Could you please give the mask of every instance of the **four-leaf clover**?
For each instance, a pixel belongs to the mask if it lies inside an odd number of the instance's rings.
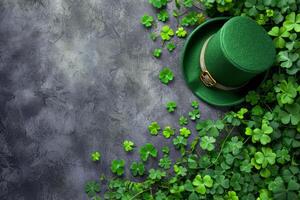
[[[147,28],[151,27],[153,22],[153,17],[148,15],[149,14],[144,14],[141,19],[141,23]]]
[[[129,140],[125,140],[123,143],[123,147],[126,152],[132,151],[135,145],[134,142],[133,142]]]
[[[174,129],[169,126],[166,126],[163,131],[163,135],[165,138],[169,138],[174,135],[175,132]]]
[[[215,147],[214,143],[216,142],[216,139],[212,137],[207,136],[203,136],[205,137],[202,137],[202,139],[200,143],[200,145],[203,150],[212,151]]]
[[[170,68],[164,67],[166,68],[164,68],[160,71],[159,78],[162,83],[167,84],[174,79],[174,75]]]
[[[172,101],[171,101],[167,103],[166,106],[167,111],[171,113],[172,112],[174,112],[177,106],[176,102]]]
[[[91,160],[95,162],[100,160],[101,156],[100,152],[96,151],[92,153],[91,156]]]
[[[182,27],[179,27],[176,32],[176,35],[180,38],[184,38],[187,34],[186,30]]]
[[[118,175],[119,176],[123,175],[124,171],[125,162],[122,158],[122,160],[113,160],[111,164],[111,170],[113,173]]]
[[[162,40],[166,41],[170,40],[173,35],[174,37],[174,32],[168,25],[164,25],[166,26],[163,26],[160,33]]]
[[[149,131],[151,135],[158,135],[159,130],[161,129],[158,123],[156,122],[152,122],[148,127],[148,131]]]

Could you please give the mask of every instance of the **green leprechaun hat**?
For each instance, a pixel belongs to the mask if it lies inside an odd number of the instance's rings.
[[[247,17],[240,16],[231,18],[214,18],[207,21],[195,29],[189,36],[183,49],[181,61],[182,63],[184,77],[189,87],[193,92],[197,96],[203,100],[213,105],[222,106],[229,106],[241,103],[248,91],[256,88],[265,78],[268,70],[273,64],[275,57],[275,48],[271,39],[268,35],[266,31],[253,20]]]

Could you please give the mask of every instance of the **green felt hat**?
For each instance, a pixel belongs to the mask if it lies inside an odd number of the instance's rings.
[[[271,39],[268,35],[266,31],[253,20],[247,17],[239,17],[229,18],[214,18],[207,21],[195,29],[189,36],[183,49],[181,60],[182,64],[184,77],[189,87],[193,92],[197,96],[203,100],[213,105],[222,106],[229,106],[241,103],[248,91],[256,88],[265,78],[268,70],[273,64],[275,57],[275,48]]]

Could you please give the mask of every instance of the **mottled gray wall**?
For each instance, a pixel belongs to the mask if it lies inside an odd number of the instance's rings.
[[[108,174],[111,160],[118,158],[125,158],[129,161],[139,158],[136,152],[126,157],[121,144],[124,139],[131,139],[139,146],[150,140],[158,146],[169,142],[161,137],[149,137],[146,126],[153,120],[159,120],[162,125],[177,124],[178,116],[190,110],[190,102],[195,98],[187,88],[182,78],[179,62],[179,48],[173,55],[164,50],[163,60],[156,60],[151,57],[151,50],[160,45],[151,41],[147,32],[139,23],[140,16],[145,12],[154,14],[155,10],[145,1],[126,0],[0,0],[0,7],[0,154],[0,200],[23,200],[86,199],[83,189],[84,183],[90,179],[97,179],[101,173]],[[162,85],[157,78],[159,70],[166,65],[173,69],[176,77],[174,82],[169,86]],[[173,115],[168,114],[163,107],[168,100],[177,100],[179,107],[178,112]],[[201,102],[202,117],[207,118],[215,117],[219,111]],[[102,154],[102,161],[95,165],[89,161],[89,152],[99,150]]]

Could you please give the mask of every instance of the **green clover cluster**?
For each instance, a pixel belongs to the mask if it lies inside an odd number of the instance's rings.
[[[178,23],[176,28],[166,24],[158,31],[150,34],[152,41],[158,40],[158,32],[163,45],[159,49],[163,50],[165,46],[171,53],[176,46],[173,40],[174,35],[181,38],[187,35],[186,27],[194,27],[203,22],[205,18],[199,5],[203,5],[208,16],[234,16],[238,15],[249,16],[266,29],[272,38],[277,49],[277,59],[267,80],[254,91],[250,91],[247,95],[244,104],[232,108],[225,115],[214,120],[201,118],[200,108],[198,101],[192,101],[190,110],[181,110],[175,101],[168,102],[164,108],[174,116],[178,116],[178,125],[169,125],[154,121],[149,122],[148,130],[151,136],[156,136],[160,143],[166,140],[167,145],[158,150],[151,142],[141,146],[135,146],[133,141],[125,140],[123,144],[124,150],[139,153],[140,159],[127,164],[123,159],[112,161],[111,170],[116,176],[108,179],[108,187],[104,195],[104,199],[112,199],[131,200],[135,199],[156,200],[197,200],[201,199],[224,200],[300,200],[300,80],[298,72],[300,68],[300,4],[299,0],[172,0],[149,0],[150,4],[157,9],[157,19],[164,24],[172,15]],[[89,198],[100,200],[99,194],[103,179],[86,182],[85,191]],[[174,74],[170,68],[164,68],[160,71],[159,78],[162,83],[167,84],[173,80]],[[153,17],[147,15],[142,17],[141,23],[148,28],[153,28],[156,23]],[[124,178],[125,167],[130,168],[131,176],[143,178],[133,182],[128,173]],[[180,156],[173,160],[169,154],[174,149],[178,151]],[[96,161],[100,159],[100,152],[91,154],[91,160]],[[173,4],[170,8],[166,4]]]

